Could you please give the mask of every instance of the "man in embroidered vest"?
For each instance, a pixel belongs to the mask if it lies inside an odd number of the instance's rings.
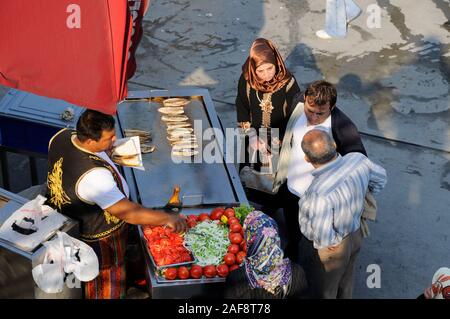
[[[96,279],[86,283],[85,288],[85,298],[94,299],[124,298],[126,289],[125,270],[124,260],[128,233],[128,224],[155,225],[166,225],[178,232],[185,231],[187,226],[185,220],[176,214],[169,214],[165,212],[146,208],[129,200],[129,187],[107,154],[111,149],[116,138],[115,131],[115,121],[113,117],[93,110],[86,110],[81,116],[77,123],[76,131],[64,129],[53,136],[49,144],[47,188],[47,204],[64,214],[80,222],[80,238],[94,249],[99,260],[100,273]]]

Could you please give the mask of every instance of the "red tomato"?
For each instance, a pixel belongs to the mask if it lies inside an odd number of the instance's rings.
[[[177,271],[178,278],[182,279],[186,279],[189,278],[190,273],[187,267],[183,266],[182,266],[178,268],[178,273]]]
[[[230,242],[233,244],[240,244],[243,240],[243,238],[241,234],[239,233],[230,233],[229,236]]]
[[[145,227],[143,230],[144,234],[146,237],[150,237],[153,233],[152,229],[149,227]]]
[[[228,253],[235,254],[237,254],[238,253],[240,249],[239,245],[235,244],[231,244],[228,248]]]
[[[195,227],[197,224],[197,222],[193,220],[188,220],[187,223],[188,227],[191,228]]]
[[[170,229],[166,229],[158,226],[153,228],[150,237],[147,238],[148,242],[148,247],[154,259],[156,264],[159,266],[169,265],[175,263],[179,263],[184,261],[188,261],[192,260],[187,249],[183,245],[184,241],[180,234],[172,232]]]
[[[228,224],[231,225],[235,223],[239,223],[239,220],[235,217],[230,217],[228,220]]]
[[[197,279],[202,277],[203,271],[201,266],[197,265],[193,265],[190,270],[190,276],[193,278]]]
[[[213,209],[210,215],[210,216],[212,220],[220,220],[220,219],[224,212],[224,209],[222,207],[218,207],[218,208]]]
[[[187,217],[187,221],[192,221],[190,220],[195,221],[196,221],[198,220],[198,216],[196,215],[188,215]]]
[[[241,247],[242,251],[247,252],[247,248],[246,243],[244,240],[240,243],[240,249]]]
[[[224,259],[223,257],[225,264],[232,266],[231,265],[235,264],[236,260],[236,256],[235,255],[231,253],[227,253],[226,255],[225,253]]]
[[[236,256],[236,264],[240,265],[242,263],[246,256],[246,253],[243,251],[239,251]]]
[[[165,278],[168,280],[173,280],[177,278],[177,269],[175,268],[167,268],[164,273]]]
[[[203,268],[203,272],[206,277],[211,278],[216,276],[216,270],[215,266],[212,265],[208,265]]]
[[[232,224],[231,224],[229,228],[231,232],[238,233],[240,233],[242,229],[242,226],[238,223],[234,223]]]
[[[235,264],[229,267],[229,272],[231,272],[239,268],[239,265]]]
[[[180,262],[188,262],[192,260],[191,256],[188,252],[184,252],[181,254],[181,258]]]
[[[228,218],[233,217],[235,217],[235,213],[233,208],[229,208],[225,209],[224,215]]]
[[[162,246],[169,246],[171,242],[170,241],[169,239],[164,238],[160,240],[159,245]]]
[[[201,222],[206,220],[210,220],[209,215],[206,213],[201,213],[198,218],[199,221]]]
[[[226,277],[228,275],[229,271],[229,269],[227,265],[226,264],[222,264],[218,266],[217,265],[217,270],[218,276],[222,277]]]

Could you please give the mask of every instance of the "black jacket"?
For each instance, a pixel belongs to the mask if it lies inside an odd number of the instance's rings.
[[[360,135],[357,128],[353,122],[336,106],[335,106],[331,112],[331,126],[333,138],[335,141],[337,147],[337,151],[342,157],[348,153],[353,152],[358,152],[363,154],[367,157],[367,153],[361,140]],[[293,105],[295,106],[300,102],[304,103],[304,97],[303,93],[296,95],[293,100]]]

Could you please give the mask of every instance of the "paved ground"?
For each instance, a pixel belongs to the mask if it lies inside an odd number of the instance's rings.
[[[191,86],[208,88],[224,126],[235,127],[234,101],[237,82],[250,45],[255,38],[260,36],[272,39],[286,59],[288,66],[303,88],[311,81],[323,78],[337,84],[339,93],[338,104],[355,122],[362,133],[370,157],[387,169],[389,176],[388,186],[378,198],[379,208],[378,222],[371,224],[372,236],[366,240],[358,262],[354,297],[359,298],[415,298],[428,285],[435,270],[444,265],[450,266],[449,237],[450,216],[448,209],[450,202],[450,132],[448,125],[450,118],[449,86],[450,72],[450,0],[429,0],[419,1],[403,0],[355,0],[365,12],[351,25],[347,38],[336,40],[320,40],[315,37],[314,32],[323,27],[325,1],[309,0],[231,0],[227,1],[209,0],[153,1],[144,21],[144,36],[137,52],[138,70],[130,85],[130,89],[171,88]],[[366,284],[368,265],[377,264],[381,269],[381,287],[370,289]],[[380,13],[380,28],[374,28],[373,5],[377,5]],[[0,87],[1,96],[7,91]]]

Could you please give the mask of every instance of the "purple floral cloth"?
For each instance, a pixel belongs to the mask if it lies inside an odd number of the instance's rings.
[[[262,288],[273,294],[277,294],[277,288],[287,285],[291,279],[291,264],[288,258],[283,259],[283,252],[280,246],[280,239],[276,222],[269,216],[259,211],[253,211],[247,217],[244,222],[244,232],[247,245],[247,256],[244,262],[247,277],[252,288]]]

